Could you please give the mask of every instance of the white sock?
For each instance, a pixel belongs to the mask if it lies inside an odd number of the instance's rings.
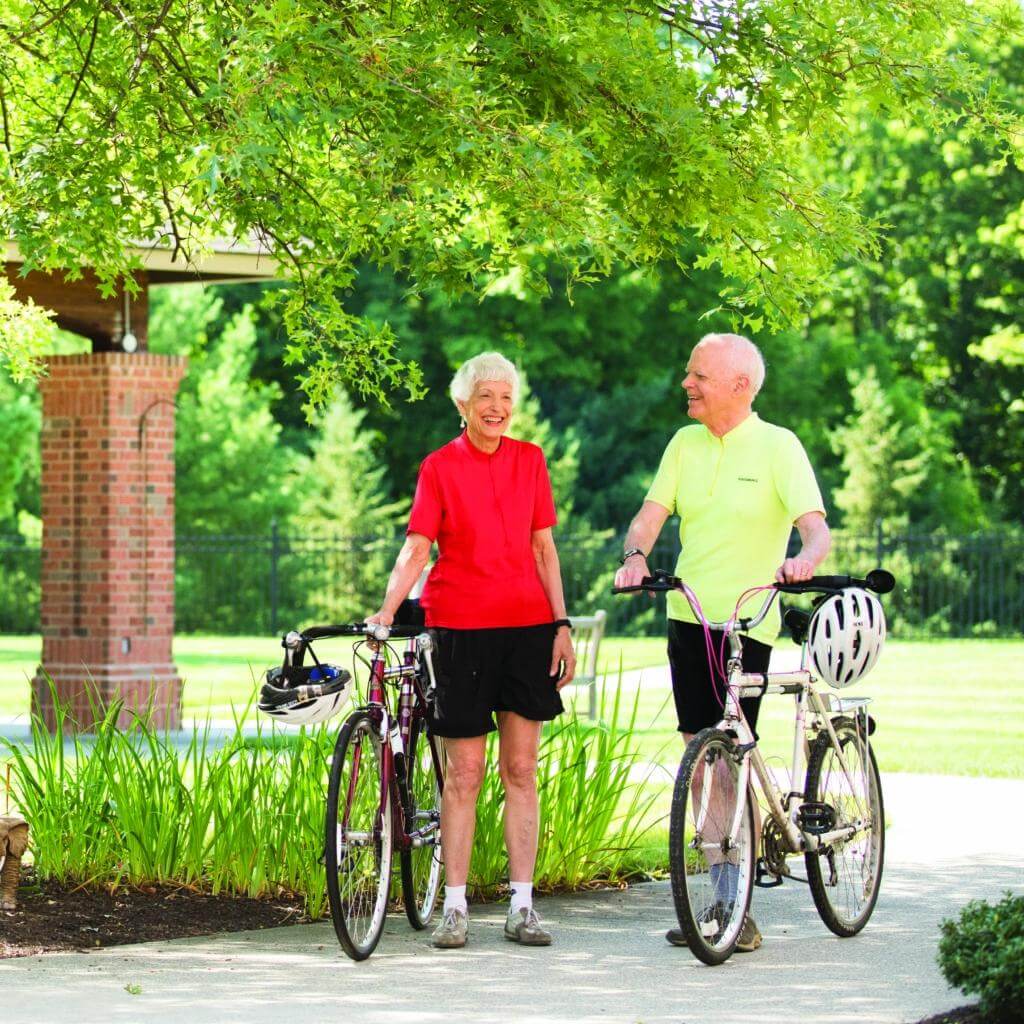
[[[521,909],[525,909],[529,910],[532,906],[532,881],[522,882],[510,881],[511,895],[511,909],[513,912]]]
[[[459,886],[446,885],[443,909],[443,914],[455,909],[460,910],[464,913],[468,913],[468,908],[466,894],[466,884]]]

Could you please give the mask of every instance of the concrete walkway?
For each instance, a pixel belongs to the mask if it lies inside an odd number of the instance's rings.
[[[935,964],[939,922],[972,898],[994,898],[1005,890],[1024,891],[1024,832],[1015,814],[1024,803],[1024,782],[891,775],[884,778],[889,821],[887,863],[881,898],[869,926],[856,939],[838,940],[820,923],[806,887],[793,881],[776,890],[755,890],[755,913],[766,940],[762,949],[714,969],[703,966],[685,950],[667,946],[662,933],[674,920],[669,883],[651,883],[622,891],[544,899],[538,908],[557,934],[555,947],[530,950],[512,945],[502,938],[503,907],[472,908],[469,948],[445,953],[430,948],[427,933],[413,933],[402,917],[392,917],[376,954],[362,965],[347,961],[327,924],[0,961],[0,991],[19,1019],[36,1022],[95,1021],[242,1022],[322,1022],[333,1019],[385,1024],[432,1022],[569,1024],[575,1022],[754,1024],[767,1021],[904,1023],[965,1003],[968,999],[946,987]]]

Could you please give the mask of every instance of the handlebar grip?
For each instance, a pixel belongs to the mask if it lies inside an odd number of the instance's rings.
[[[814,576],[807,580],[796,583],[776,583],[776,589],[788,593],[801,593],[812,591],[838,590],[857,585],[858,581],[848,575],[828,575],[826,576]]]
[[[642,579],[640,584],[628,587],[612,588],[612,594],[619,594],[642,591],[651,592],[665,592],[677,589],[682,585],[682,581],[678,578],[661,569],[656,569],[651,576],[647,576]]]
[[[827,592],[840,590],[850,587],[859,587],[872,590],[879,594],[889,593],[895,587],[895,577],[887,571],[879,568],[871,571],[862,579],[847,575],[815,576],[808,580],[797,583],[775,583],[776,590],[787,593]]]

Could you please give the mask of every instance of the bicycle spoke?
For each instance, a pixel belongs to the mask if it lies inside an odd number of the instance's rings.
[[[870,918],[878,893],[883,862],[884,828],[880,781],[874,759],[862,733],[849,721],[837,723],[836,730],[840,751],[824,733],[817,742],[808,770],[807,799],[826,804],[835,811],[835,830],[851,829],[850,836],[832,841],[825,850],[807,857],[808,875],[816,905],[827,926],[836,933],[845,936],[856,934]]]
[[[413,927],[419,929],[426,927],[432,915],[439,891],[442,871],[440,833],[440,789],[429,737],[421,720],[414,724],[410,737],[409,764],[409,785],[413,810],[413,820],[406,823],[407,831],[415,835],[419,844],[403,852],[401,858],[403,894],[407,915]]]
[[[365,712],[356,712],[345,725],[339,737],[331,769],[327,819],[327,878],[332,917],[339,939],[349,955],[361,960],[371,953],[379,938],[385,920],[390,874],[392,834],[390,804],[386,787],[382,787],[383,769],[381,744],[372,721]]]
[[[753,877],[753,840],[752,809],[748,799],[740,810],[741,780],[732,740],[723,733],[708,729],[690,742],[683,760],[674,792],[670,833],[670,864],[677,915],[693,952],[706,963],[720,963],[732,953],[748,908]]]

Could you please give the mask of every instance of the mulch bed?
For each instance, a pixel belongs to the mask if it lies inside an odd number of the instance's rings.
[[[66,887],[53,882],[37,883],[33,880],[19,890],[17,910],[0,912],[0,959],[60,951],[78,951],[107,946],[265,928],[306,922],[301,899],[286,896],[273,899],[216,896],[167,887],[120,890],[113,894],[101,890]]]

